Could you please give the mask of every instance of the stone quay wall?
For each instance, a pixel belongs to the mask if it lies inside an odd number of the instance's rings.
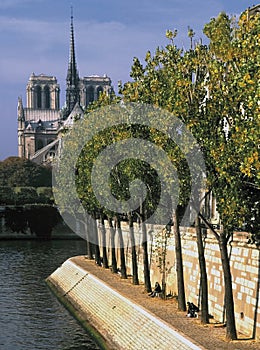
[[[69,259],[47,278],[47,283],[52,286],[61,301],[69,303],[73,310],[75,315],[79,315],[80,321],[85,320],[102,335],[107,344],[106,349],[121,350],[186,350],[190,349],[197,350],[203,350],[188,339],[184,337],[167,324],[154,316],[138,305],[121,295],[106,284]]]
[[[234,232],[233,240],[229,246],[230,265],[233,283],[233,290],[236,322],[237,330],[249,337],[255,337],[260,340],[260,293],[259,289],[260,273],[260,251],[254,244],[248,244],[248,233],[244,232]],[[207,269],[209,301],[209,312],[217,322],[225,323],[224,290],[224,285],[220,253],[218,243],[210,231],[205,229],[205,256]],[[186,301],[190,301],[198,305],[200,302],[200,274],[195,229],[193,228],[182,228],[181,231]],[[166,260],[166,284],[167,292],[177,296],[177,282],[174,240],[172,237],[168,240]],[[162,274],[158,266],[158,259],[154,250],[154,238],[157,232],[162,231],[163,227],[158,225],[147,225],[147,229],[149,240],[149,256],[151,271],[151,281],[153,286],[156,281],[162,282]],[[143,281],[142,249],[141,244],[142,237],[140,229],[137,224],[134,229],[136,238],[138,262],[139,274],[139,280]],[[127,265],[129,274],[132,274],[131,265],[131,246],[126,246]],[[124,235],[124,239],[129,241],[128,226],[123,223],[122,227]],[[118,253],[118,264],[120,264],[120,258]]]

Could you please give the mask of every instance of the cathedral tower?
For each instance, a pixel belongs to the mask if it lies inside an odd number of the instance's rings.
[[[42,74],[37,77],[33,72],[27,84],[26,94],[27,98],[27,108],[32,109],[47,110],[51,109],[52,110],[59,110],[60,108],[59,93],[60,95],[60,88],[55,77]]]
[[[18,100],[18,156],[32,159],[36,152],[54,141],[57,137],[61,115],[59,98],[60,92],[60,88],[55,77],[46,75],[44,74],[36,75],[32,73],[27,84],[26,95],[26,107],[23,106],[22,99],[20,96]]]
[[[24,157],[41,164],[50,163],[57,153],[62,128],[73,127],[74,119],[83,116],[85,108],[92,102],[98,99],[100,93],[110,94],[113,90],[110,77],[105,76],[91,75],[80,78],[77,68],[76,60],[74,35],[73,14],[71,8],[70,32],[69,60],[66,79],[66,103],[64,108],[60,109],[60,88],[55,76],[42,74],[38,75],[32,73],[27,84],[26,93],[26,107],[23,106],[22,98],[19,96],[17,113],[18,125],[18,153],[19,157]]]

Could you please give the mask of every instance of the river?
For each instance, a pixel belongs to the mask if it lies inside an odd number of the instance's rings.
[[[85,242],[81,240],[55,240],[43,242],[31,240],[16,240],[12,241],[0,241],[0,350],[97,350],[99,348],[79,324],[59,302],[46,285],[45,279],[69,257],[77,255],[81,255],[85,253]]]

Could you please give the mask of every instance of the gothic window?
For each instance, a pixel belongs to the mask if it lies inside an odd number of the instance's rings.
[[[89,86],[87,91],[88,101],[89,103],[94,101],[94,90],[93,86]]]
[[[43,141],[40,139],[39,138],[36,142],[36,147],[35,151],[39,150],[39,149],[43,148]]]
[[[37,85],[35,88],[35,92],[36,104],[36,108],[41,108],[42,106],[41,90],[41,87]]]
[[[48,86],[45,86],[44,88],[45,104],[45,108],[48,109],[50,108],[50,90]]]

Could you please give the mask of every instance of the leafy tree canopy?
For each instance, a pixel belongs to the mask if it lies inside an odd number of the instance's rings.
[[[22,158],[13,156],[6,159],[0,162],[0,186],[5,186],[14,187],[18,186],[23,187],[51,187],[52,181],[51,168],[49,167],[38,165],[27,159]]]

